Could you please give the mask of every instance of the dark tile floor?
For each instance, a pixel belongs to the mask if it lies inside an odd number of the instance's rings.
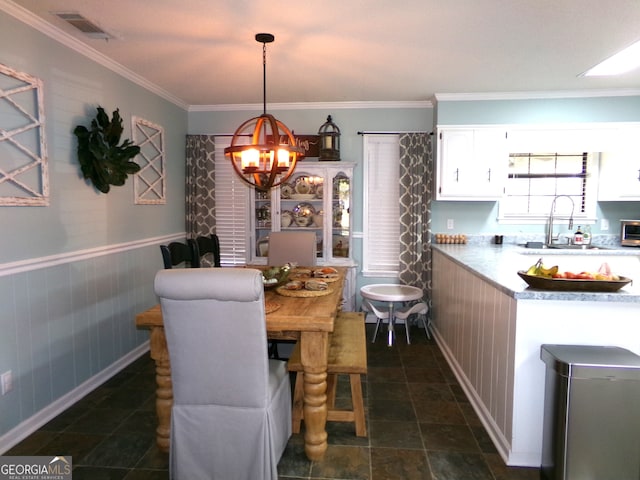
[[[304,454],[302,433],[292,437],[278,467],[281,480],[306,479],[377,480],[538,480],[539,469],[506,467],[434,342],[425,340],[424,331],[413,327],[412,345],[406,345],[403,331],[399,332],[397,345],[389,349],[381,336],[376,344],[368,344],[368,374],[364,381],[368,434],[366,438],[355,437],[352,424],[328,423],[329,445],[323,462],[310,462]],[[168,456],[159,452],[154,443],[155,417],[155,388],[154,365],[147,354],[9,451],[5,455],[72,455],[74,465],[73,480],[168,480]],[[350,402],[347,378],[339,382],[338,404]],[[369,339],[372,326],[367,325]]]

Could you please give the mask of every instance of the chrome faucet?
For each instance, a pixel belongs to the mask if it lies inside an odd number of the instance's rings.
[[[554,212],[556,204],[556,200],[561,197],[565,197],[569,199],[572,205],[571,214],[569,220],[568,228],[570,231],[573,227],[573,219],[574,209],[575,205],[573,200],[570,196],[566,195],[557,195],[553,200],[551,206],[548,222],[548,228],[546,240],[546,245],[552,245],[554,240],[553,233]]]

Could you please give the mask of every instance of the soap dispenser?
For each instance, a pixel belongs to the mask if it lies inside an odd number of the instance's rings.
[[[573,240],[573,244],[576,245],[582,245],[584,240],[582,231],[581,226],[578,226],[574,234]]]
[[[583,232],[583,245],[590,245],[592,240],[591,229],[590,225],[585,225]]]

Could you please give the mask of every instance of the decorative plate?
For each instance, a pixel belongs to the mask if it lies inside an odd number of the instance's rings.
[[[311,200],[315,198],[317,196],[314,194],[301,194],[295,193],[291,195],[291,198],[295,200]]]
[[[293,214],[292,212],[288,210],[284,210],[281,214],[281,227],[284,228],[288,227],[292,224],[293,220]]]
[[[261,257],[265,257],[269,254],[268,253],[269,238],[268,235],[259,238],[256,244],[256,255]]]
[[[291,198],[291,197],[294,192],[294,187],[289,184],[283,184],[281,187],[281,198],[287,199]]]
[[[316,212],[315,208],[310,203],[302,202],[295,206],[293,210],[293,214],[294,220],[297,225],[301,227],[306,227],[310,226],[313,221],[313,218]]]
[[[633,281],[626,277],[620,277],[620,280],[614,281],[579,279],[573,279],[551,278],[529,275],[524,271],[517,271],[518,274],[530,287],[544,290],[559,291],[596,292],[615,292]]]
[[[308,194],[312,193],[312,186],[308,183],[306,181],[302,180],[297,182],[295,188],[296,193],[305,195]]]

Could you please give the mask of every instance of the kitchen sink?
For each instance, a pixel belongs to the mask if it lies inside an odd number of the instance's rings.
[[[611,248],[594,245],[583,245],[561,244],[546,244],[543,248],[555,249],[570,250],[611,250]]]

